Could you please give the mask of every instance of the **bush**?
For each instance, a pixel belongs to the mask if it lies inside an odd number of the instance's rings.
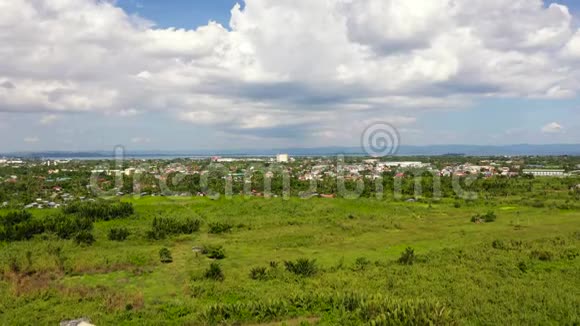
[[[545,207],[545,203],[543,201],[539,200],[536,200],[529,204],[529,205],[535,208],[543,208]]]
[[[134,214],[134,209],[131,203],[112,203],[104,201],[99,201],[97,202],[76,202],[64,207],[62,211],[66,214],[75,214],[79,216],[91,219],[93,221],[108,221],[114,219],[125,218]]]
[[[492,246],[494,249],[503,250],[518,250],[524,247],[525,244],[520,240],[511,240],[507,241],[499,240],[495,240],[492,242]]]
[[[126,240],[130,233],[127,228],[122,227],[124,228],[114,228],[110,229],[108,237],[109,240],[114,241],[122,241]]]
[[[416,256],[414,252],[414,249],[410,247],[407,247],[398,260],[399,264],[406,265],[413,265],[416,260]]]
[[[147,234],[147,238],[157,240],[163,239],[170,235],[187,234],[191,234],[195,232],[199,231],[201,225],[201,221],[194,219],[187,219],[182,221],[172,218],[155,218],[152,222],[152,228]]]
[[[476,223],[487,223],[494,222],[496,219],[497,218],[494,212],[491,211],[485,214],[479,214],[475,215],[471,218],[471,222]]]
[[[58,214],[60,215],[51,216],[47,217],[44,221],[44,227],[46,232],[51,232],[55,234],[62,239],[69,239],[76,236],[79,232],[90,232],[93,227],[93,222],[88,218],[78,216],[74,215],[68,215]]]
[[[91,245],[96,241],[93,235],[90,231],[84,230],[81,231],[75,235],[74,240],[76,244],[81,245],[81,244],[86,245]]]
[[[213,262],[210,266],[205,272],[204,275],[205,278],[217,281],[222,281],[226,278],[225,277],[221,268],[220,264]]]
[[[314,293],[292,295],[282,299],[229,303],[218,303],[210,306],[201,313],[201,320],[203,324],[215,325],[267,323],[277,320],[287,319],[297,312],[306,309],[314,315],[336,314],[344,317],[331,324],[347,325],[457,325],[457,316],[446,307],[438,303],[415,300],[411,301],[394,300],[380,295],[369,295],[350,293]]]
[[[357,271],[361,271],[366,269],[371,263],[367,258],[363,257],[360,257],[356,259],[353,269]]]
[[[160,261],[163,263],[170,263],[173,261],[171,253],[169,249],[167,248],[163,248],[159,250]]]
[[[524,262],[519,262],[518,264],[518,268],[521,272],[526,273],[528,270],[528,265]]]
[[[487,223],[494,222],[496,219],[497,218],[495,213],[491,211],[483,215],[483,220]]]
[[[256,280],[266,280],[268,277],[267,272],[267,268],[263,267],[255,267],[251,269],[250,274],[250,278]]]
[[[301,276],[308,277],[315,275],[317,272],[316,260],[310,260],[306,258],[300,258],[294,262],[290,261],[285,261],[284,263],[287,271]]]
[[[10,255],[8,259],[8,264],[11,272],[12,271],[14,273],[19,273],[21,269],[20,264],[20,263],[17,256],[11,255]]]
[[[204,246],[202,250],[202,254],[207,255],[208,258],[221,260],[225,258],[225,249],[221,246],[216,246],[206,245],[208,246]]]
[[[531,257],[537,259],[541,261],[550,261],[553,259],[553,255],[552,252],[548,251],[540,250],[535,250],[531,252]]]
[[[508,248],[507,247],[503,240],[497,240],[497,239],[492,242],[492,247],[495,249],[503,250]]]
[[[26,211],[19,211],[17,212],[11,212],[4,216],[0,216],[0,241],[5,241],[9,242],[27,240],[31,239],[36,234],[40,234],[44,232],[44,226],[42,222],[33,218],[32,214]]]
[[[219,222],[214,222],[216,223],[210,223],[209,226],[209,233],[212,234],[219,234],[229,232],[233,227],[231,224]]]

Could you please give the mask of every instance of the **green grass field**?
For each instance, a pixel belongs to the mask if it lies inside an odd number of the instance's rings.
[[[580,324],[580,211],[518,206],[517,201],[494,207],[497,202],[454,205],[453,200],[434,203],[408,203],[367,199],[247,199],[217,200],[149,197],[131,200],[136,211],[131,218],[95,223],[96,242],[90,247],[44,234],[27,241],[0,244],[0,262],[3,273],[0,285],[0,325],[56,324],[63,320],[87,317],[96,325],[233,324],[309,325],[418,324],[427,319],[437,324],[495,325],[500,324]],[[170,236],[162,240],[149,240],[147,234],[155,217],[194,218],[204,221],[195,234]],[[222,245],[226,256],[218,262],[225,278],[221,281],[205,278],[204,274],[213,260],[193,248]],[[315,260],[315,275],[303,276],[286,271],[284,262],[301,258]],[[110,241],[107,236],[113,227],[127,227],[131,233],[125,242]],[[472,223],[471,216],[492,210],[498,218],[492,223]],[[414,249],[413,264],[400,264],[399,258],[408,246]],[[231,230],[216,234],[208,232],[216,221],[232,226]],[[159,250],[165,247],[171,251],[173,262],[160,263]],[[255,267],[264,267],[261,277],[252,280],[250,273]],[[425,319],[410,319],[401,315],[426,315]],[[36,211],[39,217],[48,211]]]

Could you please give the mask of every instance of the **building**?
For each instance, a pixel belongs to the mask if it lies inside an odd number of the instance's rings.
[[[231,163],[237,161],[237,159],[233,158],[223,158],[219,157],[221,158],[217,158],[215,161],[219,163]]]
[[[403,168],[421,168],[430,166],[430,164],[429,163],[415,162],[404,161],[402,162],[382,162],[378,163],[379,168],[380,167],[385,167],[394,168],[398,167]]]
[[[527,174],[535,176],[565,176],[565,170],[561,169],[524,169],[522,173]]]
[[[289,161],[289,155],[287,154],[278,154],[276,158],[276,161],[279,163],[288,163]]]

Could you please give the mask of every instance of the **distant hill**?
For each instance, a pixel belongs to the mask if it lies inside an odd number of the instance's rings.
[[[442,145],[420,146],[400,146],[397,156],[416,156],[455,155],[480,156],[491,156],[495,155],[502,156],[549,155],[580,155],[580,144],[557,144],[541,145],[520,144],[516,145],[489,146],[485,145]],[[287,153],[293,156],[325,156],[341,154],[367,156],[360,147],[320,147],[318,148],[284,148],[267,150],[261,149],[235,150],[199,150],[167,151],[128,151],[125,156],[136,158],[165,158],[188,157],[229,156],[273,156],[280,153]],[[62,159],[67,158],[90,159],[109,159],[113,157],[113,151],[97,151],[77,152],[55,151],[47,151],[45,152],[20,152],[0,154],[0,156],[27,158],[43,158]]]

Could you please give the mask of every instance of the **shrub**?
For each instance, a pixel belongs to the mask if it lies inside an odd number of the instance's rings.
[[[8,259],[8,263],[10,270],[14,273],[19,273],[21,269],[19,261],[17,256],[11,255]]]
[[[208,246],[204,246],[202,250],[202,254],[207,255],[208,258],[221,260],[225,258],[225,250],[222,246],[218,246],[206,245]]]
[[[55,261],[60,271],[64,271],[65,269],[65,264],[68,259],[68,258],[64,253],[62,247],[60,246],[53,247],[49,244],[48,248],[48,252],[55,257]]]
[[[250,278],[256,280],[266,280],[268,277],[267,272],[267,268],[263,267],[255,267],[251,269],[250,274]]]
[[[492,246],[495,250],[496,249],[502,250],[507,248],[506,244],[501,240],[495,240],[492,242]]]
[[[44,232],[44,226],[42,222],[33,218],[32,214],[27,211],[19,211],[17,212],[11,212],[4,216],[0,216],[0,241],[9,241],[7,242],[16,241],[29,240],[36,234],[40,234]]]
[[[577,258],[580,254],[577,249],[574,249],[571,248],[564,250],[561,255],[563,257],[569,260],[573,260]]]
[[[398,260],[399,263],[403,265],[413,265],[416,260],[416,256],[414,252],[414,249],[410,247],[407,247]]]
[[[198,231],[201,225],[201,221],[194,219],[187,219],[182,221],[172,218],[154,218],[152,222],[152,227],[150,231],[148,231],[147,236],[150,239],[158,240],[163,239],[170,235],[187,234],[191,234]]]
[[[209,226],[209,233],[212,234],[219,234],[229,232],[233,227],[231,224],[219,222],[214,222],[216,223],[210,223]]]
[[[543,201],[539,200],[536,200],[534,201],[529,205],[535,208],[541,208],[545,207],[545,203]]]
[[[123,228],[114,228],[110,229],[108,237],[109,240],[114,241],[122,241],[126,240],[130,233],[127,228],[121,227]]]
[[[270,261],[270,263],[269,264],[272,269],[277,269],[278,267],[278,262],[276,261]]]
[[[351,293],[315,293],[299,294],[280,299],[230,303],[218,303],[210,306],[203,311],[200,316],[203,324],[216,325],[236,324],[267,323],[289,317],[307,307],[308,311],[316,315],[321,315],[330,313],[341,315],[344,319],[335,320],[333,324],[352,325],[456,325],[457,316],[446,307],[438,303],[415,300],[411,301],[394,300],[380,295],[367,295]]]
[[[213,262],[205,272],[204,275],[205,278],[217,281],[223,281],[225,278],[224,274],[221,268],[220,264]]]
[[[484,220],[487,223],[494,222],[496,219],[497,218],[495,213],[491,211],[482,216]]]
[[[507,241],[499,240],[495,240],[492,242],[492,246],[494,249],[503,250],[519,250],[525,246],[525,243],[520,240],[511,240]]]
[[[366,269],[371,263],[371,261],[364,257],[360,257],[356,259],[353,269],[357,271],[361,271]]]
[[[535,250],[531,252],[531,257],[542,261],[549,261],[553,259],[553,255],[552,252],[543,250]]]
[[[75,235],[74,240],[76,244],[81,245],[81,244],[86,245],[91,245],[96,241],[93,235],[90,231],[84,230],[82,230]]]
[[[33,262],[33,258],[32,260],[33,255],[32,251],[28,250],[27,250],[25,254],[26,259],[27,263],[27,268],[28,270],[32,270]]]
[[[476,223],[488,223],[493,222],[495,221],[497,217],[495,213],[491,211],[485,214],[479,214],[475,215],[471,218],[471,222]]]
[[[173,261],[171,253],[169,249],[167,248],[163,248],[159,250],[160,261],[163,263],[170,263]]]
[[[64,207],[62,211],[66,214],[75,214],[79,216],[91,219],[93,221],[106,221],[114,219],[125,218],[134,214],[134,209],[131,203],[112,203],[104,201],[99,201],[97,202],[76,202]]]
[[[518,262],[518,268],[521,272],[526,273],[528,269],[528,265],[524,262],[520,262],[519,264]]]
[[[44,221],[44,227],[47,232],[51,232],[55,234],[62,239],[69,239],[75,236],[81,232],[90,232],[93,227],[93,222],[88,218],[78,216],[74,215],[68,215],[58,214],[60,215],[51,216],[47,217]]]
[[[310,260],[306,258],[300,258],[294,262],[290,261],[286,261],[284,262],[286,270],[297,275],[308,277],[315,275],[317,272],[316,260]]]

